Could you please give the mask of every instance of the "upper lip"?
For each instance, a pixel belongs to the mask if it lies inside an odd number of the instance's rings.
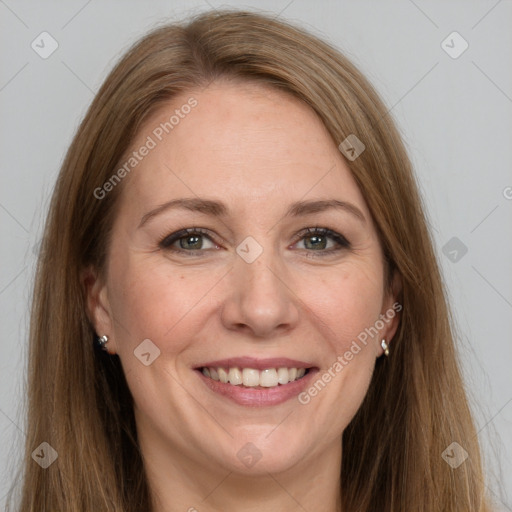
[[[273,368],[279,368],[283,367],[288,368],[312,368],[315,366],[308,362],[296,360],[284,357],[276,358],[261,359],[253,357],[235,357],[203,363],[194,368],[199,369],[205,367],[209,368],[213,367],[214,368],[220,367],[227,368],[249,368],[261,370]]]

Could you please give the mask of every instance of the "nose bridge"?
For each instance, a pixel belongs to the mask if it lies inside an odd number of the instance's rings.
[[[229,328],[244,326],[258,336],[267,336],[276,328],[284,329],[292,327],[298,319],[298,313],[292,294],[286,285],[284,267],[279,260],[279,256],[270,244],[264,247],[253,240],[246,240],[237,247],[237,256],[231,276],[231,290],[224,309],[224,320]]]
[[[279,274],[280,265],[277,261],[277,256],[273,255],[271,249],[267,249],[254,261],[250,263],[243,261],[236,262],[239,267],[240,273],[237,277],[242,278],[245,282],[245,289],[253,294],[257,294],[275,292],[283,285],[282,279]]]

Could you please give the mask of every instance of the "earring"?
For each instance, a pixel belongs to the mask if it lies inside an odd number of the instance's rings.
[[[108,341],[108,336],[106,335],[104,335],[100,338],[98,338],[97,343],[100,349],[107,350],[105,346]]]
[[[381,347],[383,348],[385,356],[389,356],[389,348],[387,344],[385,339],[384,338],[381,342]]]

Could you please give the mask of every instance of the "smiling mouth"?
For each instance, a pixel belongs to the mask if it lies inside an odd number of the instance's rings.
[[[215,381],[236,386],[254,388],[274,388],[302,379],[312,368],[289,368],[285,367],[271,368],[260,370],[252,368],[242,368],[234,367],[230,368],[218,367],[202,367],[197,369],[206,377]]]

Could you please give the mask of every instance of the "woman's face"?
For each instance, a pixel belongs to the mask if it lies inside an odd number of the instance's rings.
[[[354,416],[367,392],[376,359],[382,354],[380,340],[392,338],[398,322],[393,310],[394,297],[385,293],[383,255],[367,206],[344,160],[323,125],[310,108],[284,93],[251,84],[217,83],[174,99],[145,121],[123,165],[133,156],[123,187],[117,219],[114,223],[105,282],[96,281],[91,289],[89,302],[97,334],[110,336],[108,347],[119,355],[134,402],[139,440],[147,457],[172,459],[176,464],[251,474],[284,471],[298,463],[314,465],[328,455],[340,458],[342,432]]]

